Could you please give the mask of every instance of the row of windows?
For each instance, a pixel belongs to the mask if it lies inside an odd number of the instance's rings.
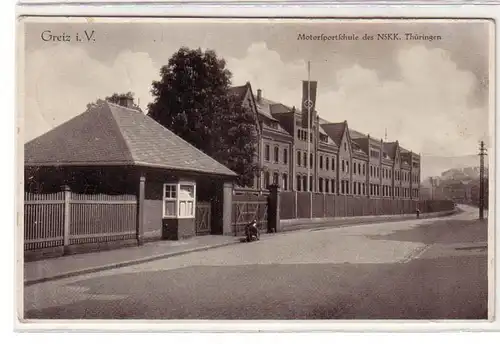
[[[263,183],[263,188],[268,189],[271,184],[280,186],[281,190],[286,191],[288,190],[288,174],[285,173],[281,174],[281,181],[280,178],[280,173],[276,172],[275,171],[272,175],[272,182],[271,179],[271,175],[267,170],[264,174]]]
[[[306,152],[302,152],[297,150],[297,165],[300,166],[307,167],[307,154]],[[313,168],[313,155],[311,152],[309,160],[309,167],[312,168]]]
[[[366,165],[365,163],[355,162],[353,164],[353,174],[357,174],[361,175],[362,173],[363,177],[366,173]]]
[[[319,168],[322,169],[324,168],[326,171],[330,170],[330,166],[332,171],[335,170],[335,160],[333,157],[331,158],[328,156],[324,156],[320,155],[319,158]],[[325,163],[323,166],[323,162]],[[331,165],[330,163],[331,161]]]
[[[279,146],[274,146],[273,163],[279,163],[288,164],[288,148],[283,148],[281,156]],[[335,171],[335,158],[321,155],[319,157],[319,168],[326,171],[330,170]],[[366,165],[365,163],[353,162],[353,174],[365,175],[366,173],[365,169]],[[410,172],[400,171],[395,171],[394,174],[395,180],[409,181],[411,176]],[[297,165],[307,167],[307,153],[305,152],[297,151]],[[372,165],[370,165],[370,177],[380,177],[380,168]],[[382,168],[382,178],[387,179],[392,179],[392,170],[387,168]],[[270,145],[265,145],[265,161],[271,161]],[[342,160],[342,172],[349,173],[349,161],[345,160]],[[314,159],[313,154],[310,154],[309,163],[309,167],[313,169]],[[413,182],[418,183],[419,181],[419,177],[416,173],[413,177]],[[280,155],[282,159],[280,160]]]
[[[373,158],[378,158],[376,159],[380,158],[380,153],[379,151],[371,150],[370,151],[370,156]]]
[[[308,134],[307,131],[302,129],[298,129],[297,134],[297,138],[298,136],[299,140],[306,141],[307,143],[307,138]],[[313,142],[313,137],[311,133],[310,138],[310,142]]]
[[[273,162],[276,163],[280,163],[280,150],[279,146],[275,146],[274,149]],[[284,164],[288,164],[288,149],[284,148],[281,156],[282,158],[281,162]],[[266,144],[265,147],[265,160],[267,161],[271,161],[270,150],[270,145]]]

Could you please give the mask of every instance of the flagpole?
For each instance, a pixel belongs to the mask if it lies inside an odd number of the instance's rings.
[[[310,169],[311,163],[311,127],[310,129],[311,121],[311,101],[310,97],[311,95],[310,72],[310,61],[308,61],[308,104],[307,108],[308,114],[308,121],[307,125],[308,133],[308,159],[307,172],[308,170],[307,176],[307,180],[308,190],[307,190],[310,194],[310,216],[312,219],[312,193],[311,195],[312,190],[311,177],[310,178],[311,173]]]

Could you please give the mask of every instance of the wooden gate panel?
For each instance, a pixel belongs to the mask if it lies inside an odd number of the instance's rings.
[[[197,202],[196,209],[195,234],[198,236],[211,234],[211,202]]]

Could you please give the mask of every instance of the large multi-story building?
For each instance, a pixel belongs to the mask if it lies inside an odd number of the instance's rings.
[[[232,88],[231,93],[239,99],[255,113],[259,134],[259,141],[256,158],[262,167],[262,172],[254,181],[254,188],[266,188],[271,184],[278,184],[282,190],[306,191],[352,195],[358,197],[412,199],[419,199],[420,171],[420,156],[400,146],[399,142],[386,142],[349,128],[347,121],[339,123],[331,123],[320,117],[314,111],[311,122],[304,121],[304,108],[300,111],[281,103],[264,98],[262,90],[258,89],[255,94],[249,82],[244,85]]]

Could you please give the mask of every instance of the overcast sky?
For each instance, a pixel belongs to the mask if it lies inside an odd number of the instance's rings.
[[[334,21],[326,22],[296,21],[238,21],[224,22],[182,21],[106,23],[104,19],[99,22],[25,23],[25,142],[83,112],[87,103],[117,92],[133,91],[143,110],[152,99],[150,92],[151,81],[159,79],[159,69],[180,46],[194,48],[213,49],[228,62],[228,68],[233,72],[233,84],[238,85],[250,81],[254,90],[261,88],[264,97],[289,105],[301,106],[301,81],[307,78],[307,60],[311,61],[313,79],[318,81],[317,109],[320,115],[330,121],[348,121],[351,128],[382,138],[387,128],[388,140],[398,140],[405,148],[427,155],[454,155],[475,154],[480,139],[487,139],[488,125],[489,45],[489,22],[385,22]],[[325,42],[297,40],[298,34],[368,34],[397,33],[403,34],[407,32],[442,36],[440,41],[331,41]],[[41,33],[48,29],[54,34],[68,34],[72,42],[50,42],[41,40]],[[94,33],[91,42],[85,42],[84,30]],[[76,42],[76,32],[83,38],[83,42]]]

